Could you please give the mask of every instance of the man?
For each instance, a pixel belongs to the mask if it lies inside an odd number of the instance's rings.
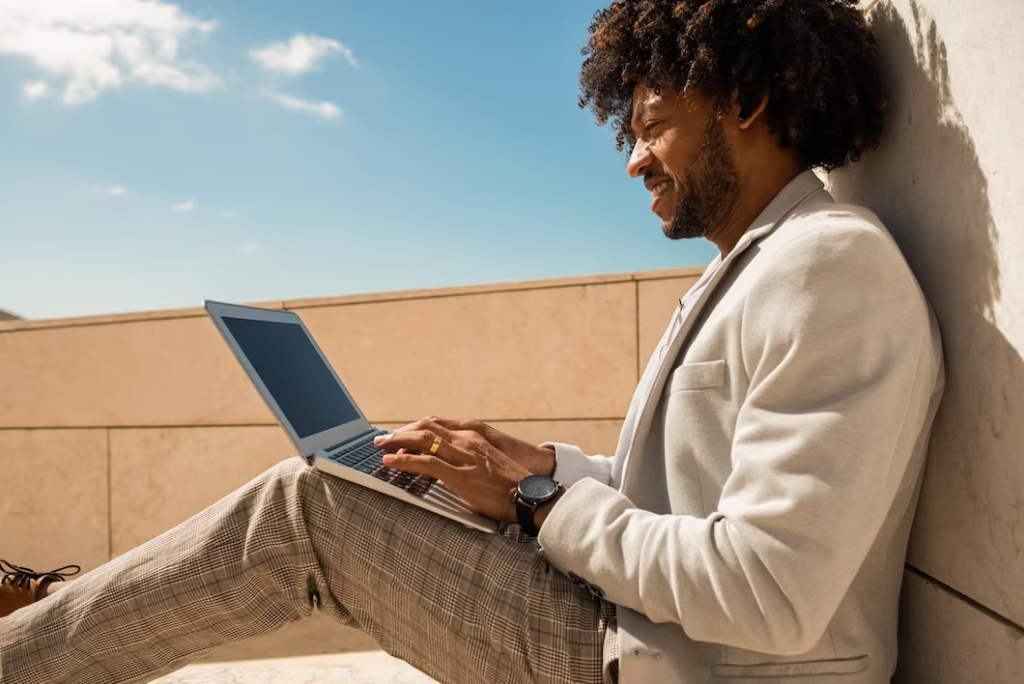
[[[10,616],[0,626],[0,682],[141,682],[184,664],[217,645],[263,633],[309,614],[314,607],[373,636],[383,647],[443,682],[886,682],[895,668],[896,609],[908,533],[943,375],[937,327],[921,292],[891,237],[865,209],[835,204],[809,168],[838,168],[877,144],[884,106],[873,38],[856,8],[844,0],[619,0],[595,16],[581,77],[582,103],[617,127],[619,145],[630,150],[628,173],[646,183],[668,238],[706,237],[721,253],[679,305],[636,391],[614,458],[594,457],[563,443],[535,447],[474,421],[427,418],[379,440],[394,467],[437,476],[487,514],[539,534],[538,541],[479,533],[314,470],[297,458],[280,465],[189,521]],[[517,486],[532,474],[549,494],[517,502]]]

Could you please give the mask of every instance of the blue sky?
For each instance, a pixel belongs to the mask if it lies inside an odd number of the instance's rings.
[[[590,113],[577,108],[577,76],[590,17],[605,2],[536,0],[516,4],[458,0],[389,2],[230,0],[0,1],[0,129],[4,130],[0,169],[0,305],[30,319],[191,306],[206,298],[253,301],[678,267],[708,263],[715,248],[705,241],[672,243],[663,236],[642,183],[628,178],[610,130],[597,128]]]

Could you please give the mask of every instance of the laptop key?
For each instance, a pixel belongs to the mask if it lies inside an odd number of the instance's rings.
[[[416,476],[415,474],[406,472],[400,472],[391,482],[392,485],[404,489],[408,489],[413,482]]]
[[[401,475],[400,472],[383,465],[372,473],[377,478],[387,482],[392,482],[397,477]]]
[[[407,491],[415,496],[422,497],[426,495],[431,489],[434,483],[431,478],[424,476],[419,476],[412,484]]]

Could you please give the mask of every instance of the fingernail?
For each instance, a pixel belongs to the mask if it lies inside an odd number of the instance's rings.
[[[396,456],[393,454],[384,454],[381,461],[385,464],[391,464],[396,460]]]
[[[383,436],[378,436],[374,438],[374,444],[378,445],[384,442],[386,438],[382,435]]]

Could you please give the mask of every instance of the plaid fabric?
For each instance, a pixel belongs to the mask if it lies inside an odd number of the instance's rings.
[[[1,684],[145,682],[183,666],[217,646],[265,633],[307,616],[315,607],[373,637],[388,653],[405,660],[440,682],[508,684],[524,682],[611,682],[616,678],[617,658],[613,606],[596,599],[546,563],[534,543],[500,535],[480,533],[400,501],[323,474],[296,457],[282,463],[183,524],[86,575],[53,596],[10,615],[0,631],[0,680]]]

